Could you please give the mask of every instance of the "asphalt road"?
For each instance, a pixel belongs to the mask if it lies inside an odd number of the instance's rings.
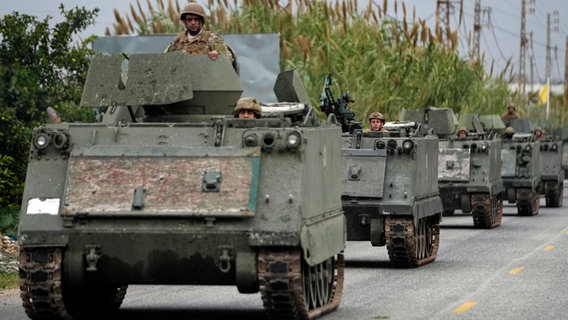
[[[471,216],[458,214],[453,217],[445,217],[442,223],[440,248],[437,259],[431,264],[415,269],[395,269],[390,266],[385,247],[373,247],[367,242],[349,242],[345,251],[346,265],[344,294],[339,308],[334,312],[323,317],[322,320],[352,319],[363,320],[400,319],[564,319],[568,316],[568,203],[565,196],[563,208],[546,208],[542,198],[540,214],[532,217],[520,217],[516,215],[516,208],[506,203],[501,227],[493,230],[474,230]],[[185,319],[199,320],[222,319],[265,319],[259,294],[246,295],[238,293],[236,287],[196,286],[130,286],[117,319]],[[18,290],[0,293],[0,320],[27,319],[20,302]]]

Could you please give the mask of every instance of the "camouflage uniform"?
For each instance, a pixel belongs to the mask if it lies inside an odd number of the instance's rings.
[[[194,37],[192,36],[188,37],[187,31],[180,32],[168,46],[164,52],[170,52],[179,50],[183,50],[187,53],[192,54],[207,54],[209,51],[216,50],[221,54],[226,54],[232,63],[233,59],[232,54],[220,36],[210,31],[201,30],[198,35]]]

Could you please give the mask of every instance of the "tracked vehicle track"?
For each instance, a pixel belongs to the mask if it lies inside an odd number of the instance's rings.
[[[416,267],[432,262],[436,258],[440,240],[439,217],[436,215],[419,219],[418,226],[414,226],[413,217],[387,217],[385,223],[385,231],[387,247],[390,260],[395,266],[403,268]]]
[[[61,266],[62,262],[62,249],[58,248],[45,248],[28,251],[24,250],[20,250],[20,272],[19,270],[21,296],[26,314],[32,319],[71,319],[71,315],[68,312],[65,306],[62,293],[62,284],[61,280],[62,274]]]
[[[331,258],[315,266],[310,267],[302,260],[302,253],[300,249],[282,249],[264,248],[259,251],[258,266],[260,289],[264,307],[269,319],[295,320],[313,319],[329,312],[337,308],[341,298],[343,289],[344,269],[343,253],[338,254],[336,259]]]
[[[119,308],[126,294],[127,286],[121,286],[117,288],[92,288],[86,293],[73,294],[69,293],[64,298],[62,279],[62,270],[63,252],[61,248],[40,248],[42,249],[20,250],[20,294],[25,312],[32,319],[70,319],[81,313],[114,311]]]
[[[502,194],[497,195],[492,198],[489,194],[473,194],[471,197],[472,214],[475,228],[484,229],[488,229],[498,227],[502,223],[503,205]]]
[[[531,216],[538,215],[540,206],[540,195],[538,191],[534,192],[530,189],[526,188],[519,188],[516,195],[517,199],[517,207],[518,215],[523,216]]]
[[[554,188],[550,188],[545,189],[545,198],[546,206],[549,207],[562,207],[563,201],[563,188],[564,190],[563,182],[561,182]]]

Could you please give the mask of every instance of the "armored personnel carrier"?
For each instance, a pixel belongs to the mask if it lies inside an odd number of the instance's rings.
[[[441,220],[442,205],[437,186],[437,173],[438,139],[435,135],[421,134],[417,122],[386,122],[386,132],[365,132],[359,129],[343,135],[342,162],[343,209],[347,220],[347,239],[353,241],[370,241],[373,246],[386,246],[391,263],[398,267],[417,267],[435,260],[439,248],[440,234],[439,224]]]
[[[494,228],[499,226],[502,220],[504,187],[501,175],[501,140],[494,134],[485,132],[476,114],[461,114],[457,120],[452,108],[435,108],[429,107],[416,110],[402,110],[400,118],[404,120],[410,120],[420,122],[428,129],[433,129],[440,139],[438,161],[438,184],[444,208],[443,214],[447,216],[453,215],[456,209],[472,215],[474,228]],[[458,137],[455,131],[464,131],[466,137]]]
[[[320,126],[309,105],[295,101],[263,106],[266,115],[259,119],[236,119],[231,113],[243,90],[236,72],[226,56],[213,61],[205,55],[192,55],[176,52],[161,54],[135,54],[123,62],[120,55],[96,55],[92,61],[81,102],[81,106],[107,108],[102,123],[75,123],[47,124],[35,129],[31,146],[19,229],[21,245],[20,261],[21,295],[26,313],[33,319],[71,318],[93,312],[107,314],[119,308],[129,284],[200,285],[235,285],[241,293],[260,293],[265,310],[271,319],[311,319],[336,309],[342,295],[344,263],[342,254],[345,244],[345,220],[341,208],[341,128],[333,125]],[[293,72],[285,72],[276,80],[275,91],[277,97],[292,96],[299,77]]]
[[[354,113],[346,106],[353,101],[348,91],[337,99],[333,98],[330,88],[332,75],[328,75],[321,97],[320,109],[329,115],[336,115],[342,125],[343,131],[342,162],[341,166],[342,182],[342,204],[347,223],[347,239],[353,241],[370,241],[373,246],[386,246],[391,263],[397,267],[417,267],[435,260],[439,248],[440,234],[439,224],[441,219],[442,205],[437,186],[437,137],[421,131],[419,125],[413,122],[389,122],[385,124],[386,131],[363,131],[359,122],[354,122]]]
[[[540,149],[540,144],[532,132],[532,127],[526,118],[525,119],[510,120],[510,125],[514,130],[514,135],[510,138],[505,136],[502,140],[502,146],[501,157],[502,163],[501,172],[506,190],[505,194],[509,203],[516,203],[518,215],[527,216],[538,215],[540,206],[541,181],[542,171]]]
[[[541,193],[545,198],[546,207],[561,207],[563,203],[563,183],[565,176],[565,172],[563,166],[563,143],[559,136],[547,135],[543,138],[539,139],[540,149],[540,159],[542,184]]]

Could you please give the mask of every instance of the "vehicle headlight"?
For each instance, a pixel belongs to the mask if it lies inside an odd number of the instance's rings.
[[[405,140],[402,145],[403,149],[406,153],[410,152],[414,147],[414,142],[411,140]]]
[[[245,147],[253,147],[258,146],[258,138],[256,134],[252,133],[245,135],[243,139],[243,143]]]
[[[53,139],[52,141],[55,148],[59,150],[66,149],[69,145],[69,138],[67,134],[63,132],[58,131],[54,131],[56,132],[53,132]]]
[[[386,145],[384,141],[380,140],[376,141],[375,142],[375,148],[378,149],[385,149]]]
[[[301,137],[300,133],[296,131],[291,131],[293,132],[288,133],[286,140],[287,147],[296,149],[301,143]]]
[[[558,145],[555,143],[554,142],[551,146],[551,151],[555,151],[554,152],[558,151]]]
[[[524,147],[524,151],[527,152],[531,152],[532,148],[530,144],[528,144]]]
[[[489,150],[489,145],[485,142],[481,144],[480,149],[483,152],[487,152],[488,148]]]
[[[49,143],[50,143],[50,139],[49,135],[43,132],[40,132],[34,136],[33,141],[34,145],[37,149],[42,150],[48,147]]]

